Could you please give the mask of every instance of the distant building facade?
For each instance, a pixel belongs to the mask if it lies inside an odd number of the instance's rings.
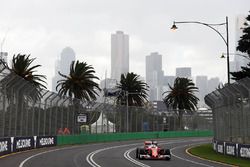
[[[111,34],[111,79],[116,79],[119,83],[121,75],[129,72],[129,36],[125,34],[121,31],[117,31],[116,34]]]
[[[194,86],[198,87],[199,90],[198,91],[196,94],[199,99],[199,103],[200,107],[201,107],[205,105],[204,98],[207,93],[208,95],[208,80],[207,76],[196,76],[196,85]]]
[[[8,53],[6,52],[0,52],[0,59],[1,59],[7,63],[7,61]]]
[[[162,100],[163,86],[163,79],[164,73],[162,69],[162,55],[161,55],[157,52],[152,52],[150,55],[146,56],[146,82],[149,86],[150,88],[149,95],[149,99],[150,101],[157,100]]]
[[[175,79],[176,79],[176,76],[164,76],[163,81],[163,92],[169,91],[170,89],[169,88],[169,84],[172,88],[173,87]]]
[[[180,67],[176,68],[176,77],[189,78],[191,78],[192,74],[191,73],[191,67]]]
[[[60,73],[67,75],[69,74],[70,70],[70,63],[71,65],[72,61],[75,61],[75,53],[73,49],[69,47],[67,47],[63,49],[60,55],[60,58],[56,60],[55,67],[55,74],[53,78],[52,79],[52,91],[56,92],[57,81],[61,79],[63,77],[59,76],[58,72],[60,71]]]
[[[220,83],[219,77],[212,77],[214,78],[210,78],[208,81],[208,85],[207,83],[208,87],[208,93],[210,93],[214,91],[219,87]]]

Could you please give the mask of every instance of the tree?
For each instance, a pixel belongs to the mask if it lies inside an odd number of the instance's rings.
[[[245,27],[241,29],[243,29],[243,35],[241,36],[239,42],[238,40],[238,45],[236,49],[239,51],[244,52],[242,53],[247,53],[248,57],[250,57],[250,23],[249,25],[250,20],[250,16],[249,14],[246,18],[246,22],[244,24]],[[250,62],[249,64],[248,62],[247,67],[241,67],[242,70],[240,71],[235,72],[231,72],[229,73],[233,76],[232,79],[235,80],[239,80],[246,77],[250,77]]]
[[[19,112],[15,114],[17,115],[12,114],[13,118],[16,122],[15,124],[15,128],[16,130],[14,135],[23,135],[25,128],[32,122],[28,118],[24,116],[25,111],[26,113],[30,111],[29,107],[29,102],[30,102],[34,103],[36,100],[40,100],[42,95],[41,90],[42,88],[46,89],[45,82],[46,77],[43,75],[34,74],[38,71],[35,70],[42,65],[36,65],[32,66],[31,64],[34,62],[35,58],[30,58],[30,55],[26,55],[18,54],[13,56],[10,71],[11,71],[10,76],[14,74],[15,78],[15,79],[8,83],[9,85],[6,90],[7,92],[7,97],[9,100],[9,108],[14,109],[9,111],[11,111],[11,112],[15,110]],[[10,112],[9,115],[11,115]]]
[[[22,100],[22,98],[29,98],[35,101],[40,99],[42,95],[41,93],[41,89],[43,88],[46,89],[46,85],[45,87],[46,81],[45,82],[46,77],[43,75],[36,74],[34,73],[38,71],[36,69],[42,65],[36,65],[32,66],[30,65],[34,62],[35,58],[30,58],[30,55],[20,54],[16,54],[18,55],[14,55],[12,59],[11,71],[25,80],[31,83],[29,85],[30,88],[28,88],[29,90],[31,89],[33,90],[32,93],[28,93],[23,90],[19,90],[22,91],[21,95],[19,91],[19,100]]]
[[[246,27],[242,28],[243,34],[240,38],[239,42],[238,40],[238,45],[236,49],[239,51],[244,52],[242,53],[247,53],[250,58],[250,23],[249,25],[250,20],[250,16],[249,14],[246,18],[246,23],[245,21],[244,26]]]
[[[127,99],[128,101],[128,105],[131,106],[142,106],[146,104],[148,96],[147,92],[149,87],[148,86],[146,83],[140,80],[139,79],[139,75],[136,74],[132,72],[131,73],[123,74],[121,75],[121,79],[119,84],[117,86],[118,89],[122,91],[120,93],[117,97],[117,103],[125,105],[127,104]]]
[[[68,76],[59,72],[58,71],[59,75],[63,77],[64,78],[58,81],[57,82],[56,90],[60,89],[59,90],[59,94],[62,95],[69,95],[69,96],[74,98],[88,101],[95,100],[98,95],[97,91],[101,90],[96,82],[92,81],[95,79],[99,80],[99,78],[94,75],[95,72],[93,67],[92,66],[87,64],[86,62],[72,61],[71,65],[70,66],[70,73]]]
[[[164,98],[163,100],[167,107],[168,108],[172,108],[176,113],[178,118],[179,128],[182,129],[183,129],[182,122],[182,118],[184,113],[188,113],[192,112],[197,109],[197,104],[199,100],[194,94],[194,93],[198,91],[198,89],[192,81],[191,79],[185,78],[181,78],[177,77],[175,80],[173,87],[169,85],[170,91],[167,91],[162,94],[167,94]]]
[[[46,86],[43,84],[45,84],[47,83],[43,80],[47,78],[43,75],[33,74],[35,73],[37,68],[41,66],[42,65],[38,65],[32,66],[31,65],[35,59],[36,58],[30,58],[30,55],[25,55],[17,54],[19,55],[14,55],[12,60],[12,64],[11,71],[18,75],[24,79],[30,82],[34,85],[39,88],[43,88],[46,89]]]

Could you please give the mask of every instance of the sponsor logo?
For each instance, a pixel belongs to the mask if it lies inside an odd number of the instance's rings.
[[[19,139],[18,141],[17,139],[16,145],[16,149],[26,148],[31,147],[31,139]]]
[[[223,145],[217,145],[217,151],[220,153],[224,153],[223,149]]]
[[[235,155],[235,146],[228,146],[230,145],[226,146],[226,153],[229,155]]]
[[[243,157],[250,158],[250,148],[247,148],[241,147],[240,152],[240,156]]]
[[[50,138],[42,138],[39,140],[39,144],[42,146],[50,145],[54,145],[54,138],[52,137]]]
[[[4,141],[0,142],[0,152],[3,152],[8,151],[8,141]]]

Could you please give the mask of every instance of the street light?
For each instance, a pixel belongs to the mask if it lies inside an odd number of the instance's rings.
[[[250,57],[247,56],[242,54],[234,53],[229,53],[229,55],[234,55],[243,57],[249,60],[250,60]],[[219,58],[225,58],[225,53],[222,53],[221,57]]]
[[[208,27],[214,30],[222,39],[226,45],[227,50],[226,54],[227,58],[227,72],[228,84],[230,84],[230,75],[229,58],[229,42],[228,25],[228,17],[226,17],[226,22],[217,24],[209,24],[197,21],[189,21],[175,22],[174,20],[173,25],[171,28],[173,30],[175,30],[179,28],[175,25],[178,24],[187,23],[191,23],[200,24]],[[216,26],[220,26],[222,25],[226,25],[226,40],[225,38],[218,30],[213,27]]]

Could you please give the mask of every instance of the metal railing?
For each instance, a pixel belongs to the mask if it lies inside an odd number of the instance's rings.
[[[221,89],[216,90],[206,96],[205,99],[206,104],[212,108],[213,114],[214,130],[215,140],[217,140],[238,143],[250,143],[250,99],[249,101],[250,93],[250,78],[245,78],[232,84],[228,85]]]

